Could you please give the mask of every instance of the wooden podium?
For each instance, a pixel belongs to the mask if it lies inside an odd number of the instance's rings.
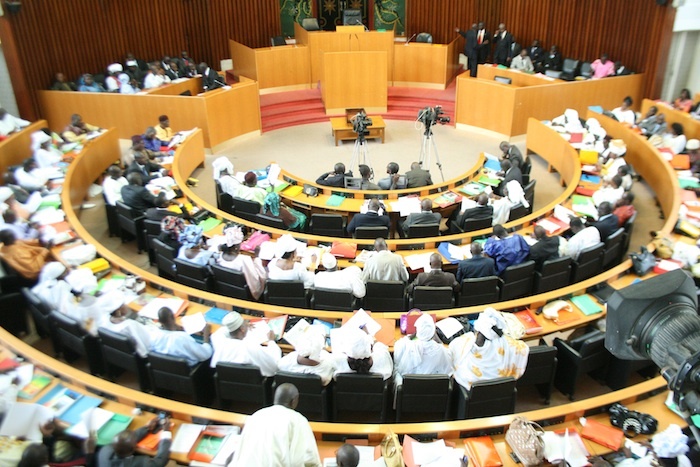
[[[321,83],[322,97],[327,115],[344,114],[345,109],[362,107],[366,109],[367,113],[387,113],[387,61],[386,52],[357,51],[359,52],[327,52],[322,54]]]

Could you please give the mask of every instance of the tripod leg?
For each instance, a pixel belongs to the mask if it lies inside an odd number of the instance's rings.
[[[433,138],[432,141],[432,145],[436,158],[436,164],[439,169],[443,183],[445,181],[441,163],[440,161],[438,152],[436,142]]]

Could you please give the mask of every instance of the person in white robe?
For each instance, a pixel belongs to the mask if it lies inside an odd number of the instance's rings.
[[[243,241],[244,237],[242,230],[240,226],[233,226],[225,229],[221,238],[212,238],[209,242],[220,242],[218,247],[222,254],[216,260],[218,265],[235,271],[240,272],[244,275],[248,288],[253,298],[258,300],[262,294],[264,290],[267,278],[267,273],[260,258],[254,258],[240,253],[240,245]],[[210,243],[210,250],[213,245]]]
[[[236,451],[232,461],[227,467],[240,466],[271,467],[321,467],[321,462],[315,438],[307,419],[295,410],[298,403],[299,395],[297,388],[293,384],[283,383],[275,390],[274,405],[259,410],[246,419],[243,429],[240,447]]]
[[[402,374],[445,374],[450,375],[452,371],[452,364],[447,349],[436,339],[435,324],[432,317],[426,312],[415,321],[416,334],[403,337],[396,342],[394,348],[394,358],[395,382],[398,387],[402,382]]]
[[[318,326],[311,325],[304,329],[302,338],[296,343],[295,350],[281,358],[278,364],[279,370],[296,373],[313,374],[320,376],[323,385],[328,385],[332,379],[335,372],[335,360],[331,354],[324,349],[325,341],[325,336]]]
[[[329,253],[324,253],[321,258],[321,261],[325,271],[318,272],[314,277],[314,287],[317,288],[333,290],[341,292],[351,292],[356,298],[363,298],[366,294],[366,286],[362,278],[362,270],[358,267],[354,265],[345,268],[341,270],[338,269],[336,257]]]
[[[37,131],[31,134],[31,148],[33,152],[33,157],[39,168],[49,168],[55,166],[63,160],[63,153],[51,145],[52,141],[51,137],[43,131]]]
[[[38,282],[31,290],[38,298],[52,310],[59,310],[63,302],[71,297],[71,286],[63,279],[67,272],[66,268],[61,262],[54,261],[45,264],[39,276]]]
[[[124,294],[117,290],[113,291],[98,298],[97,305],[99,309],[99,315],[101,318],[98,324],[98,328],[106,329],[126,336],[130,338],[134,344],[136,352],[141,358],[146,358],[150,347],[152,334],[158,330],[154,327],[150,328],[138,321],[129,318],[131,311],[124,302]]]
[[[222,319],[222,326],[212,334],[211,338],[213,349],[213,354],[210,367],[215,368],[218,362],[253,365],[258,367],[262,375],[267,377],[274,376],[277,370],[277,364],[282,356],[281,348],[275,343],[272,331],[266,336],[267,340],[263,342],[258,341],[249,331],[249,324],[238,312],[230,312]]]
[[[519,203],[523,204],[527,209],[530,205],[525,197],[523,189],[520,183],[516,180],[511,180],[506,185],[504,192],[504,196],[492,202],[493,212],[493,216],[492,225],[505,224],[508,220],[511,208]]]
[[[333,352],[336,370],[334,377],[341,373],[376,374],[381,374],[385,381],[393,374],[393,362],[387,346],[381,342],[377,342],[363,330],[355,328],[351,328],[346,330],[342,330],[342,337],[343,347],[338,349],[334,348]]]
[[[8,113],[5,109],[0,107],[0,137],[5,137],[14,132],[19,131],[29,125],[31,122],[22,119],[14,116]]]
[[[492,308],[486,308],[474,323],[474,331],[463,335],[452,341],[449,346],[449,352],[453,363],[455,380],[462,386],[469,389],[473,383],[504,377],[513,377],[517,379],[524,373],[527,363],[530,348],[521,340],[513,339],[504,334],[506,323],[500,313]]]

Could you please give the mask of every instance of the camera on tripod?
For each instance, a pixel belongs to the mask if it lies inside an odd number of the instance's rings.
[[[351,120],[353,125],[353,131],[359,135],[363,135],[365,136],[369,135],[369,130],[368,132],[367,127],[372,125],[372,119],[367,117],[366,113],[362,112],[358,112]]]
[[[439,122],[442,125],[446,124],[450,122],[450,116],[443,116],[444,113],[441,106],[436,106],[434,107],[426,107],[420,110],[419,111],[417,119],[422,122],[425,127],[429,128]]]

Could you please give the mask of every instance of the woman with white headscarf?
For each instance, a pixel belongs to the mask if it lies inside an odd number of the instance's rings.
[[[61,278],[66,274],[67,269],[62,263],[53,261],[45,264],[40,273],[38,282],[31,290],[43,303],[53,310],[59,310],[63,302],[71,297],[71,286]]]
[[[199,227],[194,225],[187,225],[184,230],[179,236],[179,240],[182,245],[179,250],[177,258],[181,259],[196,265],[205,266],[207,265],[212,257],[214,252],[205,248],[202,241],[203,230]]]
[[[240,245],[244,238],[243,232],[240,226],[235,225],[227,228],[223,231],[224,235],[219,246],[221,253],[217,260],[217,264],[221,266],[235,271],[242,272],[244,276],[251,294],[256,300],[260,298],[265,287],[267,276],[266,271],[259,257],[254,259],[249,256],[240,254]]]
[[[33,157],[39,168],[48,168],[54,166],[62,161],[63,157],[63,153],[51,145],[52,141],[51,137],[43,131],[37,131],[31,134],[31,146],[33,153]]]
[[[463,335],[452,341],[449,346],[449,351],[454,369],[455,380],[462,386],[469,389],[474,382],[489,380],[502,377],[513,377],[517,379],[524,373],[527,363],[530,348],[523,341],[513,339],[505,335],[506,322],[499,312],[492,308],[486,308],[474,323],[474,331]]]
[[[137,87],[132,85],[132,79],[128,74],[124,73],[120,73],[117,78],[120,84],[119,91],[120,94],[135,94],[140,91]]]
[[[394,344],[394,357],[395,381],[397,386],[402,383],[402,374],[452,374],[452,365],[447,349],[435,337],[435,324],[430,314],[424,313],[415,321],[416,334],[403,337]]]
[[[493,209],[493,216],[492,225],[503,224],[507,222],[509,217],[511,208],[521,202],[526,209],[530,206],[524,195],[523,189],[520,183],[516,180],[511,180],[506,185],[504,192],[504,196],[496,200],[492,203]]]
[[[298,244],[290,235],[283,235],[276,241],[276,257],[268,263],[268,280],[296,281],[298,280],[303,281],[306,289],[314,287],[314,273],[310,271],[301,263],[301,259],[296,252]]]
[[[552,126],[562,128],[564,132],[569,133],[583,133],[583,126],[580,121],[578,112],[574,109],[566,109],[563,115],[558,116],[552,120]]]
[[[332,379],[335,372],[335,360],[331,354],[324,350],[325,340],[325,336],[322,330],[317,326],[312,325],[304,329],[303,333],[303,337],[298,340],[295,350],[283,357],[279,362],[278,366],[280,371],[284,371],[296,373],[313,374],[320,376],[323,385],[328,385]]]
[[[356,328],[339,331],[342,335],[343,348],[337,349],[333,348],[333,355],[335,359],[336,375],[344,373],[371,374],[369,373],[381,374],[384,380],[388,379],[393,374],[393,362],[387,346],[380,342],[374,342],[374,339],[363,330]]]

